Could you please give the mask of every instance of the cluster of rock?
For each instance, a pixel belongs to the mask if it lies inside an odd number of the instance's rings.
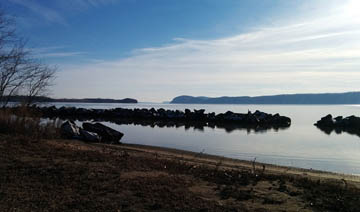
[[[343,118],[342,116],[338,116],[334,118],[333,118],[331,114],[321,118],[321,120],[317,121],[314,125],[318,127],[319,129],[328,134],[329,134],[333,131],[334,131],[339,134],[339,133],[346,132],[350,134],[354,134],[360,136],[360,117],[352,116],[354,115]]]
[[[249,110],[246,114],[230,112],[222,113],[217,114],[213,113],[205,113],[205,109],[197,110],[193,110],[185,109],[185,111],[175,110],[166,110],[162,108],[158,109],[150,108],[152,109],[129,109],[125,108],[103,109],[90,109],[70,107],[65,107],[57,108],[52,106],[50,107],[36,107],[35,109],[45,116],[51,118],[58,117],[64,119],[72,119],[85,120],[98,119],[110,121],[113,120],[143,120],[155,122],[159,121],[177,123],[194,123],[212,125],[235,124],[241,126],[255,127],[272,128],[285,128],[291,126],[291,119],[285,116],[281,116],[278,114],[270,114],[259,111],[252,113]]]
[[[222,122],[214,123],[216,122],[194,121],[180,121],[158,120],[155,121],[151,120],[129,119],[96,119],[93,121],[101,122],[105,122],[103,121],[114,123],[118,125],[137,125],[149,127],[154,128],[154,127],[165,128],[183,128],[186,130],[193,129],[199,131],[203,131],[207,128],[216,129],[222,129],[229,133],[230,133],[236,130],[246,130],[248,134],[254,132],[256,133],[261,132],[265,132],[268,130],[272,129],[276,131],[279,130],[287,129],[288,127],[275,126],[267,125],[266,126],[252,125],[241,124],[232,122],[230,123],[226,122]]]
[[[116,144],[120,144],[120,141],[124,134],[104,125],[100,123],[88,123],[84,122],[82,125],[82,128],[78,126],[72,121],[65,121],[61,126],[60,130],[63,137],[69,139],[77,139],[89,142],[99,142]]]

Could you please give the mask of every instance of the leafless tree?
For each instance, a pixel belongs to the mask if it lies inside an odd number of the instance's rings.
[[[28,71],[27,75],[29,76],[24,83],[24,92],[27,98],[26,99],[26,104],[30,104],[34,102],[34,97],[41,96],[45,96],[49,93],[47,88],[51,86],[55,75],[56,69],[55,67],[50,67],[46,65],[39,63],[33,63],[29,68],[28,66]]]
[[[5,13],[0,11],[0,101],[2,106],[6,106],[11,96],[18,95],[25,96],[26,104],[31,104],[35,96],[44,95],[46,90],[51,84],[52,79],[54,78],[56,69],[47,65],[41,63],[33,57],[30,51],[26,50],[24,41],[15,34],[15,23],[12,19],[7,17]]]

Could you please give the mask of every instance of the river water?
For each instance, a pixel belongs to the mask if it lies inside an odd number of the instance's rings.
[[[136,125],[120,125],[105,122],[105,124],[125,134],[121,142],[125,143],[140,144],[173,148],[234,158],[248,160],[254,160],[266,163],[342,173],[360,175],[360,137],[344,133],[338,134],[334,132],[329,135],[320,130],[313,124],[322,117],[328,114],[346,116],[355,115],[360,117],[360,105],[207,105],[185,104],[161,104],[149,103],[127,104],[116,104],[68,103],[56,103],[55,107],[70,106],[89,108],[101,108],[106,109],[118,107],[127,108],[161,108],[174,110],[195,109],[204,109],[208,112],[223,112],[230,111],[242,113],[258,110],[268,113],[276,113],[290,117],[292,121],[291,127],[277,131],[271,130],[257,132],[244,129],[226,130],[221,128],[187,129],[183,127],[155,127]]]

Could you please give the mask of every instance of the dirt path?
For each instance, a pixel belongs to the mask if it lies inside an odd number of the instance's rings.
[[[169,149],[136,145],[128,145],[114,146],[98,144],[87,144],[79,141],[59,140],[33,141],[23,138],[16,138],[8,136],[0,136],[0,211],[358,211],[360,200],[359,179],[355,177],[265,165],[265,171],[262,164],[257,164],[254,170],[252,163],[201,154]]]

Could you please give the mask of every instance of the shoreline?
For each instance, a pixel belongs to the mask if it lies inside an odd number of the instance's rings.
[[[124,143],[120,145],[121,148],[151,153],[163,154],[174,159],[186,160],[198,163],[202,163],[210,165],[215,165],[221,160],[221,166],[227,168],[244,168],[253,169],[253,162],[251,161],[221,156],[204,153],[199,153],[191,151],[165,147],[139,144],[134,144]],[[255,161],[255,166],[257,170],[261,170],[264,164],[266,171],[269,171],[273,174],[289,174],[293,175],[314,177],[339,180],[345,179],[343,180],[349,181],[360,184],[360,176],[358,175],[332,172],[320,170],[278,165],[260,162]],[[111,146],[118,146],[118,145],[108,145]]]

